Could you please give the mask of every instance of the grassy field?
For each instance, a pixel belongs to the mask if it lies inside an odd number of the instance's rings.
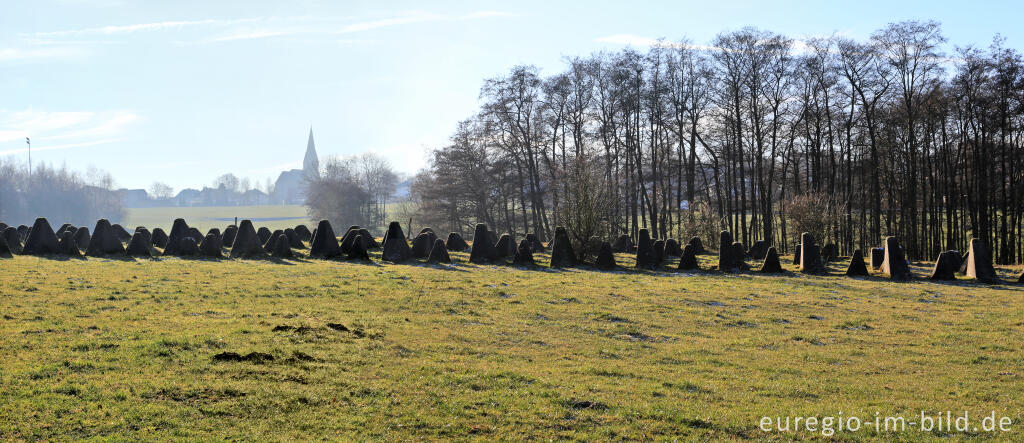
[[[250,219],[259,226],[267,226],[270,230],[292,228],[299,224],[310,224],[305,207],[300,205],[263,205],[255,206],[181,207],[131,208],[125,208],[125,218],[122,224],[131,231],[137,226],[145,226],[151,230],[159,227],[168,232],[175,218],[184,218],[191,227],[196,227],[204,233],[215,227],[223,230],[227,225],[232,224],[236,216],[239,220]]]
[[[1014,420],[1011,433],[875,433],[872,429],[835,434],[835,440],[908,440],[1021,439],[1024,411],[1024,291],[1021,286],[929,282],[895,283],[874,277],[780,275],[573,270],[467,265],[467,254],[457,253],[455,266],[372,264],[300,259],[285,262],[225,260],[57,260],[22,256],[0,261],[0,359],[0,439],[284,440],[561,439],[599,440],[824,439],[820,432],[766,433],[757,428],[761,416],[887,416],[967,410],[978,421],[991,411]],[[912,268],[919,277],[928,274],[923,263]],[[1004,280],[1020,269],[1000,268]],[[620,265],[632,265],[632,257],[619,255]],[[715,257],[706,254],[701,265],[711,267]]]

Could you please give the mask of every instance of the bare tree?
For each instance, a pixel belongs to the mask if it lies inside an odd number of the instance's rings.
[[[387,215],[387,203],[393,197],[398,185],[398,176],[394,171],[388,160],[374,153],[365,153],[355,157],[356,172],[362,187],[370,196],[372,200],[372,225],[379,225],[384,223]]]
[[[213,188],[223,188],[229,191],[238,191],[240,186],[240,181],[234,174],[228,173],[229,174],[224,174],[216,178],[213,183]]]
[[[935,22],[904,22],[887,25],[866,41],[838,38],[795,39],[752,27],[720,34],[707,46],[660,41],[644,53],[635,49],[566,58],[565,69],[543,77],[534,66],[515,66],[506,74],[485,81],[481,91],[481,111],[459,125],[450,143],[435,150],[430,167],[417,176],[411,188],[419,199],[418,218],[464,231],[480,220],[499,230],[536,232],[544,237],[555,224],[577,224],[578,205],[587,205],[586,196],[580,197],[573,169],[582,161],[600,172],[602,193],[609,204],[598,208],[609,235],[631,234],[645,227],[660,237],[726,228],[744,243],[762,239],[785,250],[789,240],[804,228],[808,213],[805,195],[821,198],[828,210],[842,209],[840,216],[828,216],[816,235],[839,246],[843,254],[876,245],[884,235],[900,235],[911,258],[933,257],[940,250],[965,248],[971,236],[984,238],[1001,263],[1019,262],[1024,253],[1024,170],[1024,71],[1022,56],[997,37],[988,50],[964,46],[953,59],[944,58],[942,31]]]
[[[160,182],[155,182],[150,186],[149,193],[153,198],[160,199],[165,199],[170,198],[174,196],[174,189],[170,186],[164,183]]]
[[[347,160],[334,157],[330,157],[321,162],[321,173],[319,178],[312,179],[306,186],[306,204],[310,216],[314,219],[328,219],[338,230],[353,225],[369,226],[371,215],[368,210],[371,202],[371,197],[360,184],[357,173]]]
[[[938,47],[945,41],[938,22],[905,21],[907,22],[891,23],[871,36],[879,44],[883,58],[893,69],[899,84],[906,125],[905,143],[907,147],[909,164],[919,163],[919,146],[917,121],[921,113],[921,100],[927,89],[931,87],[931,81],[941,70],[940,60],[944,56]],[[918,168],[912,167],[906,170],[906,179],[903,184],[905,195],[901,211],[901,230],[906,238],[908,251],[911,256],[916,256],[922,246],[917,236],[919,173]],[[979,227],[980,233],[985,237],[988,233],[987,219],[983,218]]]
[[[564,184],[561,204],[559,205],[560,219],[569,233],[581,261],[589,250],[586,246],[591,236],[609,237],[611,233],[608,215],[611,202],[600,163],[585,153],[573,157],[568,169],[561,174]]]

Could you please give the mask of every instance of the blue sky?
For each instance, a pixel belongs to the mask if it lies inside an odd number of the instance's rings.
[[[479,89],[484,78],[500,75],[516,64],[535,64],[546,74],[560,70],[563,57],[643,45],[657,37],[707,43],[719,32],[751,25],[796,37],[840,33],[861,39],[889,22],[913,18],[940,20],[951,45],[988,45],[995,33],[1004,34],[1010,47],[1023,47],[1024,33],[1018,24],[1024,10],[1012,2],[915,2],[877,1],[839,2],[757,1],[672,2],[530,1],[508,2],[178,1],[78,0],[0,0],[0,157],[26,158],[24,136],[33,138],[33,159],[84,171],[91,165],[110,171],[120,187],[145,188],[157,180],[178,188],[199,187],[228,172],[261,181],[301,164],[309,128],[312,124],[321,157],[374,151],[388,157],[399,171],[411,173],[426,164],[426,148],[443,144],[459,122],[477,110]]]

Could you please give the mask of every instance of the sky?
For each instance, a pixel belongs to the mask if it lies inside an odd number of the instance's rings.
[[[707,43],[721,32],[752,26],[796,37],[843,35],[863,40],[887,23],[911,19],[940,21],[950,45],[987,47],[996,33],[1004,35],[1007,47],[1024,48],[1023,8],[1013,2],[951,1],[910,2],[865,0],[854,2],[799,1],[627,2],[583,1],[409,1],[256,1],[0,0],[0,158],[27,161],[25,137],[32,138],[32,160],[84,172],[91,166],[110,172],[120,188],[148,188],[157,180],[178,189],[200,188],[226,172],[261,183],[301,164],[311,126],[320,158],[373,151],[389,159],[396,170],[410,174],[427,165],[427,150],[444,145],[458,123],[478,111],[481,83],[520,64],[532,64],[548,75],[562,70],[565,58],[631,46],[643,50],[656,38]]]

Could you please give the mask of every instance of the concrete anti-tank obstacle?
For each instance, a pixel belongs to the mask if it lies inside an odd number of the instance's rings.
[[[617,264],[614,257],[613,248],[611,244],[607,242],[602,242],[594,263],[594,267],[603,270],[613,270],[617,268]]]
[[[870,274],[864,261],[862,252],[859,249],[854,251],[847,269],[846,275],[850,277],[867,276]]]
[[[151,234],[152,246],[154,246],[162,248],[166,248],[168,240],[168,236],[164,230],[160,228],[155,228]]]
[[[764,273],[780,273],[784,272],[777,251],[775,247],[769,247],[765,253],[761,268],[759,272]]]
[[[24,243],[22,251],[23,255],[46,255],[59,253],[59,241],[55,233],[46,218],[41,217],[36,219],[31,229],[27,231],[28,235]]]
[[[966,274],[968,278],[974,278],[980,282],[990,284],[998,284],[1000,281],[993,267],[991,253],[988,247],[979,239],[975,238],[971,240],[968,258],[968,265]]]
[[[401,263],[410,260],[412,255],[411,250],[400,224],[396,221],[392,221],[387,229],[382,247],[382,260],[394,263]]]
[[[672,238],[665,239],[664,253],[666,257],[678,257],[682,255],[682,249],[676,239]]]
[[[239,225],[235,239],[231,247],[229,257],[232,258],[258,258],[266,256],[266,252],[260,242],[259,237],[250,220],[242,220]]]
[[[438,238],[434,238],[434,241],[426,260],[427,263],[451,263],[451,261],[446,245],[445,241]]]
[[[302,224],[303,225],[297,225],[294,229],[296,233],[299,237],[301,241],[306,242],[311,241],[312,237],[312,233],[306,225]]]
[[[277,258],[288,259],[293,258],[293,255],[288,238],[284,235],[283,230],[277,235],[273,235],[269,241],[274,243],[271,249],[271,256]]]
[[[565,227],[558,226],[555,231],[555,235],[552,242],[550,267],[555,268],[560,268],[573,267],[578,264],[578,260]]]
[[[684,246],[677,269],[680,270],[700,270],[698,260],[696,259],[698,247],[691,243]]]
[[[649,231],[645,228],[639,230],[636,247],[636,252],[635,267],[641,269],[654,269],[657,265],[657,258],[654,249],[654,245],[650,237]]]
[[[96,222],[93,234],[86,251],[86,256],[97,257],[102,257],[108,255],[123,255],[125,251],[119,236],[107,219],[101,219]]]
[[[369,243],[362,234],[356,234],[352,240],[351,245],[347,254],[347,258],[351,260],[360,260],[369,261],[371,260],[369,256],[367,247]]]
[[[450,251],[456,251],[460,252],[470,248],[469,247],[468,243],[464,240],[460,234],[455,232],[451,232],[448,236],[447,240],[445,244],[447,249]]]
[[[339,244],[329,221],[327,220],[320,220],[310,243],[310,257],[329,259],[339,256],[341,253]]]
[[[885,255],[881,269],[884,274],[888,275],[891,280],[900,281],[910,281],[913,277],[910,271],[902,249],[896,237],[890,236],[885,239],[884,248]]]
[[[878,270],[881,269],[885,259],[885,247],[879,248],[872,248],[871,253],[870,262],[872,269]]]
[[[135,257],[146,258],[151,257],[155,254],[152,248],[152,235],[147,229],[137,229],[129,240],[127,246],[124,251],[124,254],[129,257]]]
[[[167,243],[162,254],[165,256],[178,256],[184,238],[189,237],[189,228],[186,222],[182,218],[178,218],[173,221],[171,231],[168,235]]]
[[[222,237],[211,232],[206,235],[199,247],[200,255],[211,258],[223,258],[222,247],[223,249]]]
[[[529,239],[524,238],[517,247],[513,259],[513,264],[519,266],[530,266],[535,265],[535,261],[533,257],[534,246]]]
[[[470,262],[477,264],[486,264],[494,261],[498,258],[494,248],[495,242],[491,242],[488,237],[488,228],[486,224],[482,223],[478,223],[475,228],[472,247],[470,253]]]
[[[0,236],[0,258],[13,258],[13,252],[8,244],[5,236]]]
[[[734,242],[731,233],[727,231],[720,231],[719,254],[719,271],[724,272],[735,272],[746,267],[744,259],[745,251],[741,243]]]
[[[73,230],[65,230],[59,238],[59,244],[60,254],[72,257],[80,257],[82,254],[74,238]]]
[[[806,232],[801,235],[800,268],[800,272],[807,274],[822,274],[826,273],[826,269],[825,264],[821,257],[820,250],[811,234]]]
[[[942,281],[955,281],[957,272],[960,268],[962,257],[959,251],[950,250],[941,252],[937,258],[932,272],[928,279]]]
[[[694,245],[696,254],[702,254],[706,253],[702,240],[699,237],[695,236],[689,240],[688,244]]]
[[[9,250],[13,254],[22,254],[22,243],[20,234],[17,233],[17,228],[9,226],[0,233],[4,240]]]

